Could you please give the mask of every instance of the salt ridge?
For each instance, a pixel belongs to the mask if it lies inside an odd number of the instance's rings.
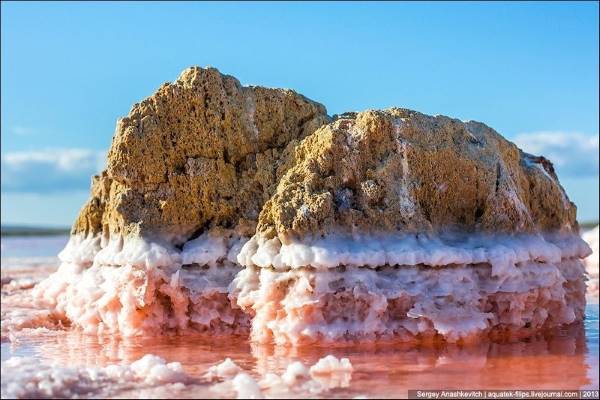
[[[235,257],[246,239],[231,230],[218,234],[208,232],[184,244],[181,251],[164,241],[152,241],[137,237],[126,238],[116,235],[108,239],[97,236],[74,235],[59,256],[62,262],[57,271],[34,288],[33,296],[65,317],[89,334],[120,333],[126,336],[133,336],[148,333],[156,334],[167,330],[208,330],[232,333],[248,330],[248,316],[231,305],[228,296],[228,287],[241,267],[235,263]]]
[[[447,233],[439,235],[348,235],[341,234],[295,241],[282,245],[278,238],[267,240],[256,235],[249,240],[233,231],[208,232],[183,244],[181,250],[165,241],[123,237],[73,236],[59,256],[62,262],[57,272],[34,288],[34,296],[51,307],[88,333],[119,333],[129,336],[173,330],[207,330],[223,332],[244,332],[249,329],[250,307],[259,310],[263,301],[259,296],[268,294],[271,283],[280,278],[270,273],[279,272],[301,282],[307,268],[325,273],[317,280],[324,283],[336,273],[324,274],[343,265],[347,270],[337,278],[347,281],[360,277],[352,286],[363,280],[371,294],[370,300],[386,303],[390,295],[380,293],[379,285],[387,279],[384,273],[376,280],[364,270],[397,265],[404,271],[413,266],[427,266],[436,274],[445,274],[448,266],[464,266],[467,276],[474,265],[491,264],[490,279],[499,277],[503,291],[521,292],[556,286],[565,272],[558,265],[591,254],[588,245],[577,236],[553,234],[517,235],[494,235]],[[472,325],[467,327],[443,326],[438,318],[430,318],[439,334],[460,336],[488,327],[478,312],[468,317],[463,313],[463,325],[468,318]],[[370,332],[388,332],[389,328],[372,328],[372,322],[356,321],[351,331],[361,335]],[[286,322],[278,321],[279,326],[265,331],[285,331],[302,325],[300,321],[290,322],[293,328],[286,327]],[[264,316],[259,312],[254,317],[255,333],[270,322],[261,320]],[[331,325],[327,336],[344,335],[344,330]],[[298,301],[294,296],[302,297],[295,287],[286,301],[290,304]],[[525,289],[519,281],[525,274],[534,276]],[[420,269],[414,280],[427,280]],[[319,287],[318,295],[323,295],[331,289]],[[435,285],[426,289],[432,293],[440,289]],[[553,280],[547,278],[550,270],[554,271]],[[284,273],[294,270],[300,271],[297,275]],[[456,280],[456,276],[448,276],[449,281]],[[257,266],[267,272],[255,271]],[[267,287],[259,290],[257,284]],[[324,323],[319,332],[326,330]]]
[[[133,238],[113,237],[103,247],[101,237],[74,235],[59,256],[61,261],[84,265],[94,264],[109,265],[135,265],[150,268],[173,267],[190,264],[215,266],[223,262],[245,266],[273,267],[277,269],[297,268],[307,266],[323,269],[332,268],[342,265],[376,267],[387,265],[415,265],[442,266],[452,264],[466,264],[489,263],[500,272],[512,265],[529,260],[536,260],[544,262],[557,262],[564,258],[585,258],[593,252],[584,239],[572,234],[530,234],[506,235],[447,233],[436,236],[427,234],[331,234],[324,237],[309,237],[284,244],[276,237],[269,240],[257,234],[250,239],[228,235],[223,237],[206,233],[198,238],[186,242],[181,251],[165,242]]]
[[[324,237],[310,237],[284,244],[276,237],[269,239],[256,235],[244,245],[238,257],[238,262],[243,266],[273,267],[280,270],[309,266],[319,269],[334,268],[338,266],[365,267],[378,267],[386,265],[411,265],[444,266],[454,264],[467,264],[490,263],[494,269],[494,275],[505,273],[518,263],[533,260],[544,262],[559,262],[565,258],[583,258],[592,253],[585,241],[576,235],[543,234],[496,235],[448,233],[437,236],[422,234],[415,235],[355,234],[331,234]]]
[[[110,365],[102,368],[92,367],[63,367],[56,365],[41,363],[38,359],[27,357],[14,357],[2,362],[2,376],[10,375],[10,379],[3,379],[1,387],[2,398],[57,398],[103,397],[120,390],[142,389],[159,385],[187,383],[190,379],[179,362],[166,363],[164,359],[154,355],[148,354],[129,365]]]
[[[379,268],[343,267],[325,270],[304,267],[280,271],[268,268],[248,267],[240,272],[232,284],[232,295],[243,309],[252,310],[253,316],[251,336],[254,341],[265,343],[274,342],[281,345],[298,345],[317,341],[336,342],[346,339],[371,340],[396,337],[406,341],[439,335],[447,342],[469,341],[499,332],[511,332],[516,336],[581,320],[585,305],[582,260],[566,259],[557,263],[527,261],[518,264],[510,274],[493,275],[492,268],[488,264],[467,265],[436,268],[409,266]]]

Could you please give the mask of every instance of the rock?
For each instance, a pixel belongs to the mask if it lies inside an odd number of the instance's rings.
[[[295,151],[295,163],[281,179],[273,196],[265,205],[259,219],[258,231],[268,236],[278,235],[282,238],[292,235],[322,234],[341,229],[369,232],[432,232],[454,228],[472,232],[528,232],[551,231],[577,232],[576,209],[560,185],[552,165],[548,160],[525,153],[485,124],[472,121],[464,122],[443,116],[429,116],[410,110],[394,108],[387,110],[344,114],[302,141]]]
[[[589,255],[589,248],[579,236],[575,208],[560,185],[550,161],[523,152],[486,125],[399,109],[344,114],[331,120],[323,106],[289,90],[248,87],[214,69],[189,68],[173,84],[165,84],[118,122],[105,171],[93,178],[92,195],[73,226],[71,240],[59,256],[62,262],[57,272],[34,288],[34,296],[87,333],[132,335],[195,331],[218,333],[249,333],[254,341],[294,344],[319,340],[368,339],[393,336],[408,340],[467,341],[481,336],[526,335],[583,319],[585,300],[584,266],[580,259]]]
[[[299,141],[330,120],[324,107],[290,90],[243,86],[233,77],[220,74],[216,69],[194,67],[184,71],[174,83],[162,85],[155,94],[133,106],[128,116],[118,122],[105,171],[93,178],[90,200],[85,204],[73,226],[71,239],[60,255],[62,263],[57,272],[35,288],[34,295],[76,326],[89,333],[118,333],[125,336],[187,330],[235,333],[248,332],[249,317],[230,303],[227,288],[240,268],[236,261],[237,252],[254,232],[260,209],[273,193],[280,178],[291,164],[293,149]]]
[[[289,345],[346,340],[373,340],[392,337],[404,341],[442,341],[463,343],[484,338],[516,338],[583,319],[586,293],[581,259],[589,255],[589,247],[579,238],[576,209],[559,183],[551,162],[543,157],[526,154],[483,123],[461,121],[442,116],[431,117],[408,109],[394,109],[343,114],[301,141],[295,149],[292,164],[261,211],[256,233],[243,247],[237,260],[247,268],[239,272],[230,288],[239,306],[253,315],[251,334],[253,341]]]
[[[182,243],[191,236],[215,227],[233,228],[243,223],[253,228],[263,204],[271,195],[280,177],[288,168],[288,155],[296,143],[329,120],[324,107],[290,90],[242,86],[236,78],[221,74],[216,69],[195,67],[185,70],[175,82],[162,85],[155,94],[133,106],[128,116],[119,120],[108,157],[107,169],[93,179],[92,196],[83,208],[73,227],[73,234],[116,234],[169,237],[176,243]]]

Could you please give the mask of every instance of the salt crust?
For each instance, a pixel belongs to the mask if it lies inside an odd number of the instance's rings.
[[[309,393],[314,396],[332,389],[349,386],[353,369],[349,359],[345,358],[339,359],[332,355],[328,355],[309,368],[299,361],[291,362],[282,374],[267,373],[258,381],[244,371],[231,360],[227,359],[221,363],[210,368],[208,375],[212,381],[219,377],[225,381],[213,387],[213,391],[226,396],[232,389],[236,394],[238,398],[258,398],[288,396],[295,393]],[[213,375],[218,371],[225,371],[224,375]]]
[[[231,304],[228,298],[228,287],[240,267],[235,262],[235,257],[246,239],[231,232],[225,236],[208,233],[186,243],[181,251],[167,244],[135,238],[112,237],[109,241],[99,237],[73,236],[59,256],[62,262],[57,271],[33,290],[34,297],[49,305],[85,332],[90,334],[119,333],[125,336],[132,336],[147,333],[160,333],[166,330],[186,330],[231,333],[247,332],[249,324],[248,316]]]
[[[522,334],[529,335],[540,330],[574,322],[583,319],[585,303],[584,267],[580,259],[566,259],[557,263],[527,261],[517,264],[511,273],[494,277],[491,266],[484,264],[438,268],[413,266],[372,268],[346,267],[324,270],[307,267],[279,271],[267,268],[249,267],[239,273],[232,285],[238,305],[253,314],[251,337],[254,341],[266,343],[273,341],[282,345],[293,345],[319,341],[337,341],[347,339],[399,338],[406,341],[421,340],[437,336],[448,342],[467,341],[490,334],[502,332],[517,336]]]
[[[323,358],[322,358],[314,365],[310,369],[310,374],[328,374],[340,372],[352,372],[353,368],[348,358],[339,359],[331,355],[329,355]]]
[[[93,264],[118,266],[129,265],[151,268],[176,268],[182,265],[193,264],[216,266],[224,263],[237,264],[237,255],[244,244],[248,239],[231,230],[217,233],[213,231],[206,232],[197,238],[186,242],[181,250],[171,245],[165,240],[154,238],[145,239],[140,237],[124,237],[116,234],[107,239],[102,236],[86,235],[72,235],[69,241],[59,256],[60,261],[86,266]]]
[[[585,259],[586,271],[589,277],[587,293],[590,297],[598,301],[599,291],[599,234],[600,226],[596,226],[595,228],[584,233],[582,237],[588,244],[592,250],[593,253]]]
[[[572,234],[487,235],[447,232],[436,236],[422,234],[414,235],[338,234],[293,240],[283,245],[278,238],[267,239],[257,235],[246,243],[238,257],[238,262],[247,267],[238,274],[231,287],[231,295],[243,309],[253,314],[251,339],[260,342],[274,341],[278,344],[299,344],[318,340],[333,341],[344,339],[374,339],[393,336],[407,341],[438,337],[450,342],[471,340],[490,334],[528,335],[540,330],[582,320],[585,301],[583,258],[590,254],[590,249],[580,237]]]
[[[85,397],[102,397],[110,394],[108,390],[114,391],[118,389],[138,389],[160,385],[171,384],[184,384],[190,379],[178,362],[169,363],[157,356],[149,354],[129,365],[111,365],[103,368],[65,367],[41,363],[38,359],[27,357],[13,357],[2,363],[2,377],[10,375],[11,379],[2,379],[1,392],[3,398],[62,398]]]
[[[284,244],[277,237],[269,239],[256,235],[244,245],[238,257],[238,262],[244,266],[273,267],[279,270],[309,266],[318,269],[334,268],[338,266],[375,268],[387,265],[415,266],[413,265],[444,266],[452,264],[468,264],[489,263],[493,267],[494,275],[507,274],[517,263],[532,260],[543,262],[558,262],[565,258],[584,258],[591,253],[589,246],[579,236],[571,234],[532,234],[498,235],[470,234],[454,232],[447,232],[436,236],[425,234],[332,234],[322,237],[307,237]]]
[[[499,235],[447,232],[436,235],[424,234],[330,234],[324,237],[309,237],[283,244],[277,237],[269,239],[256,235],[249,240],[230,231],[227,236],[209,232],[185,243],[181,251],[165,242],[158,240],[146,240],[138,237],[126,238],[119,236],[106,240],[98,236],[73,235],[59,257],[61,261],[84,265],[96,264],[105,265],[132,265],[150,268],[167,268],[190,264],[216,266],[225,263],[246,266],[273,267],[277,269],[297,268],[307,266],[322,269],[340,266],[380,267],[386,265],[414,265],[443,266],[451,264],[466,264],[489,263],[500,273],[512,264],[530,260],[546,262],[557,262],[565,258],[584,258],[591,254],[591,250],[585,241],[577,235],[560,233]]]
[[[230,358],[226,358],[222,363],[210,367],[208,371],[204,376],[207,380],[212,381],[221,378],[227,379],[232,378],[242,371],[240,367],[235,364]]]
[[[590,249],[578,236],[553,234],[491,236],[448,233],[434,237],[429,235],[334,235],[281,244],[277,238],[269,240],[256,236],[249,240],[233,231],[209,231],[186,243],[179,249],[164,241],[131,237],[73,236],[59,256],[62,263],[57,272],[34,288],[34,296],[53,308],[87,333],[118,333],[128,336],[172,330],[194,330],[230,333],[248,331],[250,315],[255,314],[254,332],[266,327],[269,317],[262,311],[271,283],[284,279],[306,283],[304,275],[316,270],[324,273],[316,280],[320,286],[311,301],[324,301],[319,297],[332,290],[326,288],[334,278],[349,282],[357,297],[357,287],[365,287],[367,292],[377,294],[370,300],[372,310],[376,311],[365,324],[366,332],[382,332],[374,327],[385,302],[380,298],[393,299],[408,288],[397,282],[393,293],[381,293],[381,285],[394,288],[394,281],[406,281],[411,266],[424,264],[433,267],[425,273],[416,273],[412,280],[428,282],[427,293],[439,292],[438,274],[449,274],[442,266],[463,265],[464,271],[454,269],[446,279],[450,283],[465,274],[473,279],[472,265],[487,263],[491,266],[491,277],[522,284],[524,270],[535,282],[519,293],[558,285],[561,260],[588,256]],[[460,338],[464,332],[483,328],[485,318],[478,313],[468,318],[471,328],[444,327],[439,318],[434,318],[436,330],[445,335],[457,331]],[[298,339],[300,322],[292,323],[289,319],[302,318],[289,316],[287,321],[277,320],[280,327],[265,330],[287,332]],[[372,276],[368,271],[386,265],[402,265],[397,277],[378,271]],[[291,306],[305,297],[297,287],[286,300]],[[327,335],[337,337],[347,330],[332,324]],[[250,268],[240,272],[236,281],[232,283],[242,264]],[[347,270],[342,273],[335,271],[341,263]],[[248,314],[230,302],[232,297]],[[428,313],[417,307],[411,313]],[[322,322],[323,326],[316,331],[324,331],[329,323]],[[349,331],[359,333],[361,327],[355,326]],[[516,291],[511,287],[503,287],[501,291]],[[467,301],[482,300],[475,297],[467,297]],[[301,271],[295,276],[291,270]],[[272,275],[276,270],[283,275]],[[570,280],[582,278],[581,274]],[[255,266],[265,267],[258,271]],[[490,285],[481,280],[486,288]]]
[[[109,365],[105,367],[65,366],[46,363],[31,357],[12,357],[2,363],[2,376],[11,378],[2,380],[1,389],[1,398],[56,398],[111,397],[118,393],[128,393],[153,388],[171,387],[180,389],[182,394],[186,387],[192,390],[197,387],[198,381],[186,373],[179,362],[168,363],[160,357],[148,353],[140,359],[128,365]],[[267,373],[258,381],[228,358],[220,364],[211,367],[205,376],[212,383],[217,380],[222,382],[211,386],[211,390],[227,397],[232,391],[239,398],[258,398],[288,396],[292,394],[309,393],[313,396],[340,387],[348,387],[351,379],[352,366],[348,358],[338,359],[332,355],[328,355],[309,368],[298,361],[290,363],[282,374]]]
[[[175,272],[129,265],[121,266],[94,265],[88,268],[72,263],[63,263],[54,274],[34,288],[33,295],[52,307],[85,332],[90,334],[119,333],[125,336],[133,336],[148,333],[158,334],[167,330],[188,330],[233,333],[247,330],[249,324],[248,317],[239,309],[232,307],[228,298],[228,286],[240,268],[232,266],[210,267],[206,270],[180,268]]]

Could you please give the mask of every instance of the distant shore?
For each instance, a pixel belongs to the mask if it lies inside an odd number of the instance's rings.
[[[1,226],[1,237],[22,236],[44,236],[67,235],[71,232],[69,227],[43,227],[21,226]]]
[[[594,228],[599,225],[599,221],[588,221],[586,222],[580,222],[579,224],[581,232],[582,231],[589,230]]]

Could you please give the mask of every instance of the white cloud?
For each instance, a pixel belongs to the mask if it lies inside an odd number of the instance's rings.
[[[15,135],[22,136],[27,136],[32,134],[36,131],[32,128],[20,125],[15,125],[12,129],[12,130]]]
[[[559,175],[564,176],[582,177],[587,176],[597,176],[599,172],[599,139],[598,135],[594,136],[585,135],[581,133],[553,132],[551,131],[544,131],[517,135],[513,140],[520,148],[529,153],[536,155],[541,155],[547,158],[554,164]]]
[[[87,149],[69,148],[61,149],[50,149],[31,151],[10,152],[2,155],[1,160],[1,187],[3,192],[25,192],[34,193],[59,192],[70,190],[89,189],[91,176],[98,173],[105,167],[106,152]]]

